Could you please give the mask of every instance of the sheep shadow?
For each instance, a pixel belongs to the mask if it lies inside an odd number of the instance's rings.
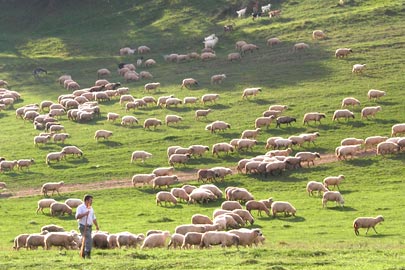
[[[295,223],[300,222],[304,222],[306,219],[304,217],[298,216],[277,216],[272,219],[275,219],[281,220],[283,221]],[[282,225],[285,227],[286,227],[286,225]],[[288,227],[291,225],[287,225]]]
[[[337,206],[330,207],[326,206],[324,209],[342,212],[347,212],[358,211],[358,210],[352,207],[348,207],[348,206],[341,207],[336,205]]]
[[[66,162],[70,163],[71,164],[76,164],[87,163],[89,162],[87,158],[83,157],[80,157],[74,156],[72,157],[65,157]]]
[[[182,209],[183,207],[183,205],[179,204],[174,205],[170,204],[164,204],[160,205],[161,204],[157,205],[157,206],[167,209]]]
[[[122,146],[122,143],[120,142],[105,140],[103,141],[97,141],[98,144],[102,144],[109,147],[113,147]]]
[[[366,167],[370,166],[376,162],[377,161],[375,161],[371,159],[357,158],[355,159],[345,160],[342,162],[353,166],[362,167]]]

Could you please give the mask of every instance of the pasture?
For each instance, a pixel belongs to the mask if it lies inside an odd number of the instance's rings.
[[[245,269],[404,269],[403,194],[405,186],[404,153],[377,157],[374,150],[360,153],[352,160],[338,162],[333,153],[342,139],[349,137],[390,136],[392,124],[405,123],[405,99],[403,85],[405,30],[403,21],[405,6],[401,1],[366,0],[347,0],[345,6],[339,6],[337,0],[271,1],[273,8],[282,10],[281,16],[274,18],[263,17],[253,20],[248,16],[239,20],[235,11],[247,5],[248,1],[206,1],[115,1],[70,1],[64,4],[53,1],[25,1],[0,4],[0,79],[8,82],[8,88],[21,93],[21,98],[10,107],[0,111],[0,156],[9,160],[34,159],[35,163],[28,169],[0,172],[0,182],[7,182],[7,190],[0,191],[0,269],[40,268],[45,269],[87,268],[98,269],[124,268],[147,269],[169,268],[180,269],[227,269],[231,267]],[[262,229],[266,243],[256,248],[214,248],[206,250],[127,249],[113,250],[95,250],[92,261],[82,261],[76,251],[11,250],[13,238],[22,233],[36,233],[43,225],[55,223],[68,230],[77,229],[77,223],[73,216],[53,217],[48,214],[35,214],[37,200],[41,199],[40,188],[44,182],[65,181],[61,196],[51,196],[59,201],[89,193],[95,197],[94,206],[101,230],[113,233],[124,231],[143,233],[150,229],[173,230],[178,225],[190,222],[191,215],[199,213],[211,216],[214,209],[220,207],[223,199],[206,204],[183,204],[165,207],[155,206],[155,191],[149,186],[132,188],[131,175],[150,172],[155,168],[168,165],[166,152],[167,146],[200,144],[208,146],[240,137],[243,130],[254,129],[254,120],[273,104],[286,104],[289,108],[282,114],[297,118],[291,126],[263,128],[252,151],[243,151],[217,156],[207,153],[175,168],[181,180],[197,185],[196,170],[218,166],[234,168],[240,159],[265,154],[266,139],[273,136],[287,137],[303,133],[320,132],[316,143],[294,148],[294,154],[300,151],[319,152],[323,158],[315,161],[315,166],[286,171],[281,175],[267,176],[234,173],[217,185],[223,190],[229,186],[245,187],[258,199],[272,198],[291,202],[297,209],[297,217],[257,217],[253,227]],[[174,95],[179,98],[215,93],[220,95],[218,102],[162,108],[155,105],[126,112],[117,99],[100,102],[101,117],[82,123],[69,120],[64,115],[59,120],[71,137],[62,144],[50,143],[36,147],[32,140],[40,131],[34,129],[32,123],[15,117],[15,108],[49,99],[56,102],[59,95],[72,93],[55,82],[61,75],[68,74],[84,88],[93,86],[100,68],[111,69],[110,82],[120,82],[134,97]],[[135,63],[139,55],[119,56],[119,49],[123,47],[135,48],[146,44],[152,51],[142,57],[156,59],[157,65],[150,67],[138,66],[137,71],[149,71],[155,77],[127,83],[116,71],[118,62]],[[340,189],[345,201],[345,208],[340,208],[330,201],[327,208],[322,208],[321,197],[309,197],[304,188],[309,180],[322,181],[327,175],[346,175]],[[203,38],[214,33],[220,38],[215,48],[216,59],[204,61],[198,59],[177,63],[165,62],[163,56],[173,53],[201,52]],[[351,224],[356,217],[384,215],[385,221],[365,236],[364,228],[356,238]],[[77,145],[84,153],[83,158],[69,157],[57,163],[45,164],[46,155],[68,145]],[[351,96],[360,100],[361,106],[349,107],[355,114],[355,119],[332,121],[333,112],[341,107],[342,98]],[[226,59],[239,39],[259,45],[259,50],[244,55],[240,61],[230,62]],[[141,128],[145,118],[154,117],[163,121],[167,114],[175,114],[184,118],[180,123],[149,130]],[[136,116],[141,124],[129,127],[106,121],[107,112]],[[303,114],[316,111],[327,114],[320,124],[302,125]],[[230,129],[212,134],[204,127],[217,119],[228,122]],[[374,119],[361,119],[360,112],[364,106],[382,106]],[[144,150],[154,155],[143,163],[139,161],[130,164],[131,153],[136,150]],[[262,91],[255,97],[242,100],[242,90],[248,87],[261,87]],[[388,94],[377,101],[366,98],[369,89],[383,89]],[[108,140],[94,140],[94,132],[99,129],[111,130],[114,135]],[[191,89],[180,89],[182,79],[190,77],[197,79],[200,85]],[[336,48],[349,47],[354,51],[347,58],[336,59],[334,55]],[[194,120],[195,109],[212,109],[207,119]],[[213,74],[227,74],[222,84],[212,85],[209,80]],[[323,29],[328,37],[323,40],[312,40],[312,30]],[[144,92],[144,84],[158,81],[162,85],[151,93]],[[368,65],[363,74],[351,74],[352,66],[359,63]],[[277,36],[283,43],[272,47],[266,46],[266,39]],[[293,52],[293,45],[299,42],[310,44],[307,50]],[[38,67],[44,68],[49,72],[34,78],[31,71]],[[223,32],[223,25],[234,23],[234,32]]]

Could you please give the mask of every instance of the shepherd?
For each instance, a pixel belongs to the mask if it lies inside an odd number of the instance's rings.
[[[92,239],[92,227],[93,223],[96,227],[97,232],[99,228],[96,218],[92,205],[93,197],[90,195],[85,195],[84,197],[83,204],[79,205],[77,209],[75,217],[78,221],[79,225],[79,229],[82,237],[82,242],[81,246],[80,255],[82,258],[86,258],[91,259]]]

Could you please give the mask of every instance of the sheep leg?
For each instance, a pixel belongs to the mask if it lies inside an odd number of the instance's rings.
[[[376,234],[378,234],[374,226],[372,226],[372,227]]]

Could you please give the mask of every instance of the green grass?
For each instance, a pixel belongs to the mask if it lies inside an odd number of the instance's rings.
[[[0,181],[6,182],[10,193],[29,188],[38,189],[44,182],[64,180],[68,185],[131,178],[134,173],[149,173],[156,167],[167,166],[166,148],[172,145],[213,144],[239,137],[243,130],[253,128],[254,120],[272,104],[285,104],[290,107],[284,114],[298,118],[293,126],[276,129],[274,124],[260,134],[258,146],[252,151],[214,157],[208,154],[176,169],[182,172],[192,172],[196,169],[217,166],[234,167],[239,159],[263,154],[266,138],[273,136],[287,136],[309,132],[320,131],[316,146],[305,146],[294,151],[317,151],[323,154],[332,154],[342,139],[349,137],[363,138],[374,135],[390,135],[392,125],[405,122],[405,99],[402,92],[403,84],[405,30],[403,20],[405,5],[399,1],[347,1],[346,7],[337,7],[337,1],[272,1],[273,7],[283,9],[282,17],[237,20],[234,12],[247,4],[241,1],[207,1],[121,1],[102,1],[92,2],[72,1],[68,3],[31,1],[0,3],[0,79],[7,80],[11,88],[23,96],[13,107],[0,112],[0,154],[9,160],[31,158],[37,162],[27,172],[16,171],[0,173]],[[265,178],[252,175],[231,175],[219,187],[245,186],[259,199],[271,197],[289,201],[297,208],[297,218],[259,218],[255,225],[263,230],[267,240],[265,246],[254,249],[214,249],[200,251],[132,250],[96,251],[93,262],[80,261],[75,251],[31,251],[11,252],[12,240],[19,233],[36,232],[45,224],[56,223],[68,229],[76,229],[76,222],[73,217],[58,218],[47,215],[34,215],[39,194],[23,198],[0,198],[0,257],[0,269],[33,268],[84,268],[107,269],[115,267],[153,269],[157,268],[198,269],[216,265],[216,269],[232,267],[278,269],[367,269],[403,269],[403,234],[400,213],[404,203],[401,192],[404,187],[404,153],[386,158],[371,156],[344,162],[333,162]],[[38,134],[31,123],[15,118],[15,109],[27,104],[48,100],[56,101],[58,96],[69,93],[55,82],[61,74],[70,74],[83,87],[93,86],[98,68],[108,68],[113,72],[110,81],[121,81],[135,97],[144,97],[143,84],[152,81],[161,81],[162,87],[152,95],[156,97],[171,94],[181,98],[212,93],[220,94],[219,102],[212,104],[164,109],[153,107],[126,112],[115,99],[101,104],[102,117],[87,123],[75,123],[62,116],[60,121],[71,136],[65,145],[75,145],[84,151],[84,159],[71,158],[47,167],[45,163],[45,154],[61,149],[64,145],[49,144],[34,148],[33,137]],[[88,190],[62,194],[57,200],[81,196],[90,191],[95,197],[95,208],[102,229],[113,233],[121,231],[145,232],[149,229],[167,229],[171,231],[179,224],[188,223],[193,213],[211,214],[221,201],[202,206],[181,204],[176,207],[156,207],[154,201],[155,191],[147,187],[138,189]],[[120,62],[134,62],[137,56],[119,57],[118,50],[125,46],[136,47],[147,44],[153,51],[144,58],[154,58],[159,64],[148,69],[154,76],[153,80],[126,83],[116,73],[116,64]],[[305,195],[305,185],[310,180],[321,181],[325,176],[343,174],[347,177],[341,188],[347,206],[342,209],[330,204],[328,209],[322,209],[320,199]],[[175,126],[162,126],[149,132],[139,125],[128,129],[106,121],[107,112],[135,115],[142,123],[148,116],[163,119],[168,114],[178,114],[185,120]],[[203,37],[215,32],[220,40],[216,48],[217,59],[205,62],[197,61],[176,64],[163,62],[163,54],[201,51]],[[386,221],[368,236],[355,237],[351,227],[356,216],[374,216],[383,214]],[[361,100],[361,107],[353,108],[357,118],[349,121],[331,122],[332,114],[349,95]],[[244,40],[258,45],[260,50],[244,57],[240,63],[229,63],[226,59],[227,54],[234,51],[234,42]],[[303,114],[310,111],[324,112],[328,117],[319,125],[302,126]],[[232,129],[212,135],[203,128],[213,120],[223,120],[231,124]],[[383,107],[374,120],[360,120],[361,108],[378,104]],[[130,157],[133,150],[146,150],[154,155],[144,163],[130,164]],[[256,97],[247,101],[241,99],[242,89],[259,85],[264,90]],[[200,81],[200,88],[191,90],[180,89],[181,79],[192,77]],[[96,129],[107,129],[115,132],[110,140],[96,142],[93,138]],[[387,91],[387,96],[376,102],[367,100],[367,91],[373,88]],[[345,59],[335,59],[334,52],[339,47],[350,47],[355,52]],[[194,121],[194,111],[200,108],[214,109],[207,119]],[[368,68],[364,74],[356,76],[351,73],[351,66],[357,63],[366,63]],[[46,68],[49,74],[36,81],[30,72],[38,66]],[[228,74],[222,85],[210,85],[210,76],[220,73]],[[318,41],[310,39],[314,29],[325,30],[329,39]],[[311,48],[304,52],[292,53],[292,46],[297,42],[307,42]],[[266,47],[266,38],[279,37],[283,43],[273,48]],[[235,32],[223,34],[222,26],[234,21]]]

